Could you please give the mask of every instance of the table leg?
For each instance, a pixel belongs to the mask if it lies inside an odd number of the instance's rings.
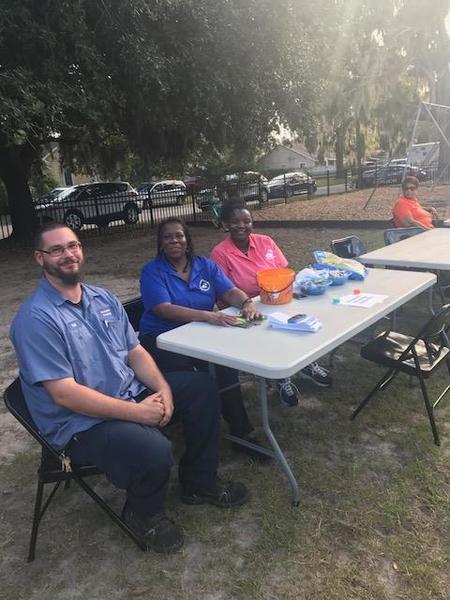
[[[265,448],[259,445],[250,442],[229,434],[224,437],[234,442],[250,448],[276,459],[279,463],[289,482],[291,489],[293,505],[298,507],[299,501],[299,497],[298,484],[286,459],[270,427],[267,395],[266,380],[262,377],[257,377],[257,394],[260,402],[261,412],[261,417],[263,429],[272,449]]]
[[[437,282],[436,284],[430,287],[428,290],[428,295],[429,309],[432,315],[435,315],[435,312],[433,302],[434,298],[433,297],[433,290],[435,286],[436,285],[438,285]]]

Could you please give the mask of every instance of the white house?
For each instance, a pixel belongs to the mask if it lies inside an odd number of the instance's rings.
[[[292,146],[278,145],[271,151],[258,161],[258,168],[261,170],[282,170],[287,171],[308,170],[315,166],[316,162],[315,158],[310,155],[302,144],[295,142]]]
[[[58,186],[70,186],[85,183],[90,183],[93,179],[93,177],[82,174],[73,174],[70,169],[62,167],[60,156],[59,147],[57,143],[53,143],[43,149],[42,159],[52,178],[56,182]]]

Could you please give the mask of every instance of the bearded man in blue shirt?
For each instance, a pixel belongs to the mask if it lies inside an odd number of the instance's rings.
[[[81,283],[83,252],[80,241],[74,232],[64,225],[53,223],[42,228],[35,240],[34,258],[43,271],[37,290],[20,308],[11,326],[11,339],[16,350],[21,384],[29,411],[41,433],[55,449],[65,452],[75,464],[96,464],[114,485],[127,491],[122,516],[134,531],[145,540],[147,547],[162,553],[174,552],[183,545],[182,531],[164,512],[170,471],[173,461],[171,445],[160,429],[177,420],[182,420],[185,442],[185,451],[179,463],[180,498],[186,505],[207,503],[226,508],[243,504],[250,494],[240,482],[224,482],[217,477],[220,404],[215,383],[205,373],[175,372],[163,377],[149,353],[141,346],[120,301],[107,290]]]

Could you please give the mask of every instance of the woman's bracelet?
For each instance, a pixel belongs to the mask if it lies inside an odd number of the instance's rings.
[[[251,302],[253,302],[252,298],[249,297],[245,299],[242,303],[240,309],[241,310],[243,309],[245,305]]]

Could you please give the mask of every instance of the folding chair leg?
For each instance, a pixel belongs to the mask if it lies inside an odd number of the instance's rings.
[[[43,507],[41,509],[44,487],[44,483],[39,476],[35,505],[32,528],[30,539],[29,552],[27,560],[29,562],[33,561],[35,557],[35,552],[38,530],[40,522],[48,507],[56,492],[60,486],[61,482],[60,480],[55,484],[46,501]]]
[[[395,369],[391,369],[380,379],[374,387],[358,406],[353,412],[350,417],[350,420],[354,420],[359,413],[376,393],[391,383],[398,373]]]
[[[44,486],[43,482],[39,479],[38,483],[36,496],[31,534],[30,538],[29,551],[28,555],[27,562],[32,562],[35,557],[35,551],[37,539],[38,530],[40,522],[41,516],[41,509],[43,493]]]
[[[438,432],[435,421],[434,416],[433,408],[430,402],[428,394],[426,387],[425,382],[421,374],[418,376],[423,396],[425,405],[430,423],[434,439],[434,443],[438,446],[440,446],[440,440]]]
[[[147,551],[147,546],[143,539],[138,536],[125,522],[122,518],[117,515],[111,508],[79,475],[73,469],[72,475],[74,480],[97,504],[136,544],[142,551]]]

